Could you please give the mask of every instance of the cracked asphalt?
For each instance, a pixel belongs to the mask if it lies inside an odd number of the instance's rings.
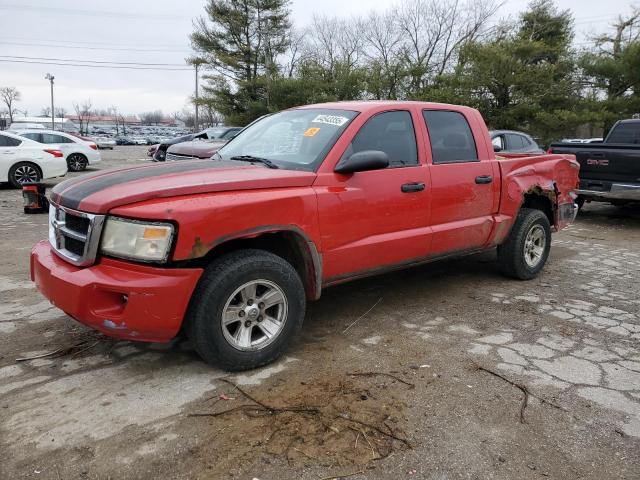
[[[537,478],[640,479],[640,209],[588,203],[573,226],[554,236],[550,261],[539,278],[524,283],[501,277],[490,253],[439,263],[326,289],[320,301],[310,304],[303,333],[282,361],[263,369],[234,376],[202,363],[183,339],[164,345],[112,341],[91,332],[57,310],[37,292],[28,279],[29,249],[46,235],[46,215],[23,215],[19,191],[0,187],[1,258],[0,275],[0,478],[70,479],[161,478],[315,479],[343,475],[356,479],[418,478],[423,479],[532,479]],[[268,405],[332,405],[339,415],[321,429],[303,429],[312,419],[295,417],[297,434],[273,427],[283,420],[239,413],[218,417],[194,417],[189,415],[242,404],[242,395],[220,379],[228,379]],[[101,168],[145,162],[145,147],[122,147],[104,153]],[[345,417],[381,427],[384,433],[345,426]],[[17,362],[18,358],[39,356],[58,350],[59,354]],[[411,447],[388,437],[388,432],[407,440]],[[530,393],[522,419],[523,389]],[[351,381],[353,373],[376,373]]]

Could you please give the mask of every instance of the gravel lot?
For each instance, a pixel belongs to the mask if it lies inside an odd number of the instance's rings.
[[[35,289],[28,278],[29,250],[47,234],[46,215],[23,215],[20,192],[0,187],[1,264],[0,273],[0,479],[143,478],[319,479],[348,474],[353,479],[413,478],[428,479],[640,478],[640,209],[588,204],[570,229],[554,236],[551,258],[542,276],[530,282],[505,280],[495,269],[491,253],[368,279],[327,290],[320,301],[310,305],[303,334],[286,358],[270,367],[240,375],[229,375],[199,361],[184,340],[158,346],[113,341],[87,330],[50,305]],[[100,168],[146,162],[145,147],[120,147],[104,152]],[[227,381],[231,381],[271,410],[260,408]],[[16,363],[16,359],[59,350],[59,354]],[[193,416],[231,409],[241,405],[251,405],[219,416]],[[286,407],[305,406],[309,411],[286,411]]]

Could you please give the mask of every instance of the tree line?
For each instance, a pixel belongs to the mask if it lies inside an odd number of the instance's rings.
[[[609,30],[591,38],[586,48],[578,49],[574,47],[575,27],[572,12],[558,9],[553,0],[533,0],[515,20],[495,24],[501,5],[494,0],[402,0],[387,10],[345,19],[316,14],[308,27],[301,28],[292,23],[288,0],[208,0],[204,15],[195,22],[191,40],[195,55],[187,60],[205,69],[203,92],[196,101],[202,107],[220,113],[228,124],[244,125],[265,114],[298,105],[327,101],[393,99],[433,101],[468,105],[480,109],[490,127],[525,130],[546,142],[574,133],[581,124],[605,130],[617,120],[640,112],[640,10],[632,8],[627,16],[619,18]]]

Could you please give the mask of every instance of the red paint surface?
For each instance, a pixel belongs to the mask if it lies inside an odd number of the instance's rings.
[[[578,165],[572,155],[537,155],[496,159],[484,121],[476,110],[458,106],[412,102],[324,103],[323,108],[354,110],[360,112],[333,147],[316,173],[267,169],[260,166],[241,166],[165,176],[114,186],[92,195],[80,204],[81,210],[149,220],[170,220],[179,226],[172,261],[204,256],[207,251],[230,239],[257,235],[256,231],[291,230],[301,232],[317,248],[322,260],[322,282],[327,285],[382,269],[426,260],[450,254],[489,248],[505,241],[526,191],[542,191],[558,205],[574,203],[570,195],[578,181]],[[141,340],[168,340],[177,332],[190,296],[202,270],[163,269],[104,259],[97,265],[83,269],[72,267],[50,253],[46,244],[41,242],[32,253],[32,266],[36,281],[45,295],[75,318],[109,334],[128,338],[129,331],[137,331]],[[359,129],[371,116],[389,110],[406,110],[411,113],[416,130],[419,165],[345,175],[334,173],[334,167]],[[428,133],[422,115],[424,108],[460,111],[467,118],[476,142],[479,162],[433,165]],[[118,308],[117,297],[109,294],[128,289],[133,298],[121,313],[127,329],[116,333],[101,325],[109,310]],[[402,193],[400,186],[418,181],[427,185],[423,192]],[[475,184],[475,177],[492,175],[492,184]],[[559,222],[556,217],[555,229],[562,229],[567,221]]]
[[[48,241],[43,240],[34,247],[31,254],[31,277],[41,292],[56,306],[75,319],[110,336],[123,339],[161,342],[170,340],[177,334],[193,290],[202,273],[202,269],[164,269],[145,266],[104,258],[97,264],[89,268],[75,267],[62,260],[52,252]],[[128,296],[127,303],[123,302],[123,294]]]

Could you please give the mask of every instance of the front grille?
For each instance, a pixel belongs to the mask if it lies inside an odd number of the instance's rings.
[[[166,152],[165,160],[168,161],[190,160],[194,159],[198,159],[198,157],[194,157],[189,155],[184,155],[172,153],[168,152],[167,154]]]
[[[87,235],[86,234],[88,231],[90,224],[90,220],[87,218],[74,215],[65,215],[65,222],[68,229]]]
[[[105,219],[105,215],[90,214],[59,206],[51,203],[49,213],[49,240],[56,254],[65,260],[77,266],[87,266],[93,264],[97,255],[101,232]]]

